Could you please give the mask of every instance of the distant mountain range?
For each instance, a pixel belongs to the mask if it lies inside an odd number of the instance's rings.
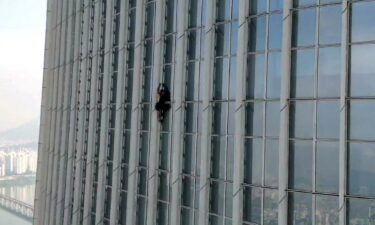
[[[10,141],[14,142],[19,141],[33,141],[37,142],[38,140],[39,132],[40,120],[36,118],[36,119],[33,120],[29,122],[14,128],[1,132],[0,133],[0,141]]]

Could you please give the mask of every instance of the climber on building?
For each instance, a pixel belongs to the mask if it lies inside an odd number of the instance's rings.
[[[158,118],[159,122],[163,122],[164,118],[166,114],[169,110],[171,108],[170,91],[169,91],[167,86],[163,83],[164,84],[159,84],[157,91],[158,100],[156,104],[155,105],[155,110],[159,111],[158,112]]]

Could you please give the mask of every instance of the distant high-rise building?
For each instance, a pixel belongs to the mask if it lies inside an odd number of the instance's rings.
[[[353,225],[373,223],[375,190],[375,0],[103,0],[49,0],[47,26],[40,138],[36,191],[34,225],[252,225]],[[161,122],[155,107],[158,100],[157,89],[162,82],[171,92],[171,108]]]

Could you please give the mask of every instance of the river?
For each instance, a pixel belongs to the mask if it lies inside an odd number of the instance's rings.
[[[34,203],[35,181],[35,177],[31,176],[32,177],[21,177],[9,180],[0,180],[0,194],[1,194],[17,199],[31,205],[35,204]],[[32,223],[26,220],[0,208],[0,225],[31,225]]]

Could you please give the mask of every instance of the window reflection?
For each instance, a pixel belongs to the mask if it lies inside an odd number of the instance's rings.
[[[288,220],[289,220],[288,224],[293,225],[312,225],[312,196],[311,194],[301,193],[289,193],[289,213]]]
[[[340,126],[339,127],[340,111],[339,102],[335,101],[319,101],[317,107],[317,134],[318,138],[339,138],[339,134]]]
[[[260,16],[262,17],[258,17],[250,19],[249,26],[249,33],[248,37],[249,39],[249,43],[248,47],[249,47],[248,51],[251,52],[260,51],[264,51],[265,47],[266,33],[266,17],[264,16]]]
[[[349,172],[349,193],[354,195],[375,196],[375,182],[373,178],[375,177],[375,163],[374,165],[375,157],[375,144],[371,143],[350,143],[349,148]]]
[[[342,10],[342,6],[340,5],[334,5],[336,6],[332,6],[324,7],[320,8],[319,35],[319,43],[322,44],[329,44],[340,43],[341,41],[341,24]]]
[[[271,14],[269,18],[269,49],[281,49],[282,39],[282,14]]]
[[[265,60],[265,56],[262,54],[258,55],[249,55],[247,59],[247,64],[246,83],[247,81],[246,88],[246,96],[248,99],[251,98],[262,98],[264,94],[263,92],[264,88],[264,80],[265,74],[264,70]]]
[[[267,87],[267,97],[270,98],[278,98],[280,97],[281,87],[281,53],[279,52],[273,52],[268,54],[268,66]]]
[[[312,97],[314,93],[314,85],[315,63],[315,52],[312,48],[307,50],[303,50],[293,51],[292,56],[292,63],[291,86],[291,96],[296,98],[303,97]]]
[[[263,103],[257,102],[253,102],[255,103],[248,103],[246,104],[245,113],[246,113],[245,118],[245,135],[248,136],[262,136],[263,128]]]
[[[362,3],[353,3],[352,8],[352,17],[351,21],[352,25],[351,40],[353,42],[358,42],[375,40],[375,26],[373,25],[373,21],[375,21],[375,2],[364,2]]]
[[[310,141],[290,141],[289,162],[289,184],[290,188],[296,189],[307,190],[311,190],[312,188],[312,142]]]
[[[375,222],[375,201],[373,200],[361,199],[350,198],[348,201],[348,224],[350,225],[354,225],[363,224],[365,225],[370,224],[374,224]]]
[[[340,96],[340,82],[341,60],[341,50],[337,46],[333,48],[320,48],[319,51],[318,75],[318,97],[336,97]]]
[[[269,137],[277,137],[279,136],[280,120],[280,103],[278,102],[272,102],[268,101],[266,107],[266,136]]]
[[[278,164],[279,156],[279,141],[277,140],[268,140],[266,141],[265,154],[265,184],[268,186],[278,187],[278,176],[279,166],[278,168],[279,162]]]
[[[372,61],[375,57],[375,44],[370,44],[368,45],[353,45],[351,48],[351,63],[350,86],[350,92],[351,96],[375,96],[375,63]]]
[[[338,142],[324,142],[320,141],[317,143],[316,162],[316,190],[321,192],[338,193],[339,185],[339,146]]]
[[[278,223],[278,191],[276,190],[265,189],[264,192],[264,212],[263,216],[264,224],[267,225],[277,225]]]
[[[338,210],[339,212],[339,204],[338,197],[334,196],[330,196],[318,195],[316,197],[316,202],[315,221],[315,225],[338,225],[339,223]]]
[[[267,7],[267,1],[265,0],[249,0],[249,4],[250,12],[251,15],[258,14],[266,11]]]
[[[313,118],[314,106],[313,101],[292,101],[290,107],[290,137],[294,138],[298,137],[299,138],[312,138],[313,134]]]
[[[245,142],[245,149],[244,170],[245,168],[244,175],[245,183],[252,184],[256,184],[260,185],[262,182],[262,140],[260,139],[246,139]]]
[[[350,128],[349,126],[350,139],[371,140],[375,140],[375,119],[374,115],[375,109],[375,101],[367,100],[368,101],[362,100],[352,100],[350,104]]]
[[[249,222],[255,224],[260,224],[261,222],[262,199],[262,192],[260,188],[245,187],[243,197],[244,195],[244,206],[243,219],[245,222]]]
[[[315,9],[307,9],[305,10],[300,10],[293,13],[293,25],[292,42],[293,47],[305,46],[309,46],[314,45],[315,41],[315,30],[316,24],[315,26],[316,13]]]

